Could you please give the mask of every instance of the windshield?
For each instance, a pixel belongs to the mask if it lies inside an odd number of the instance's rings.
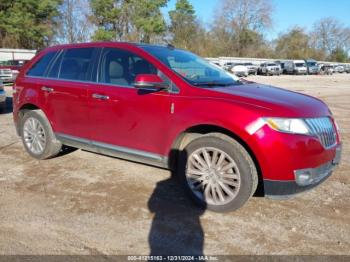
[[[277,65],[273,63],[269,63],[271,64],[268,64],[268,66],[277,66]]]
[[[316,62],[309,62],[307,63],[309,67],[313,67],[317,65]]]
[[[305,67],[305,63],[296,63],[296,65],[295,63],[296,67]]]
[[[164,47],[156,46],[140,46],[145,50],[150,53],[161,61],[180,76],[186,81],[192,85],[203,86],[219,86],[234,85],[240,83],[224,70],[216,66],[211,64],[205,60],[194,54],[190,52],[182,50]]]

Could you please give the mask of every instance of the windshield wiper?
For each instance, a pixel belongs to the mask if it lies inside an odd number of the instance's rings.
[[[192,83],[192,85],[197,86],[226,86],[235,85],[235,83],[223,83],[212,81],[210,82],[196,82]]]

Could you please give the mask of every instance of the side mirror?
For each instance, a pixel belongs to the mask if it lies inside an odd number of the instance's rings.
[[[134,85],[136,89],[137,88],[142,89],[147,89],[156,91],[169,88],[168,87],[168,84],[163,81],[158,75],[154,74],[140,74],[136,76]]]

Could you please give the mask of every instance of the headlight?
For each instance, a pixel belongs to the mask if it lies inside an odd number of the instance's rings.
[[[265,122],[273,129],[282,132],[297,134],[301,134],[310,135],[312,134],[308,127],[308,126],[303,119],[293,118],[264,118]]]

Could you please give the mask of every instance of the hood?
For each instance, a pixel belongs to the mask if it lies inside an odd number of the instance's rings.
[[[212,89],[213,91],[225,96],[226,99],[230,99],[233,102],[243,103],[266,109],[269,111],[270,116],[291,117],[317,117],[330,115],[330,112],[327,106],[319,99],[306,95],[271,86],[254,83],[249,83],[240,85],[228,87],[223,87]]]

